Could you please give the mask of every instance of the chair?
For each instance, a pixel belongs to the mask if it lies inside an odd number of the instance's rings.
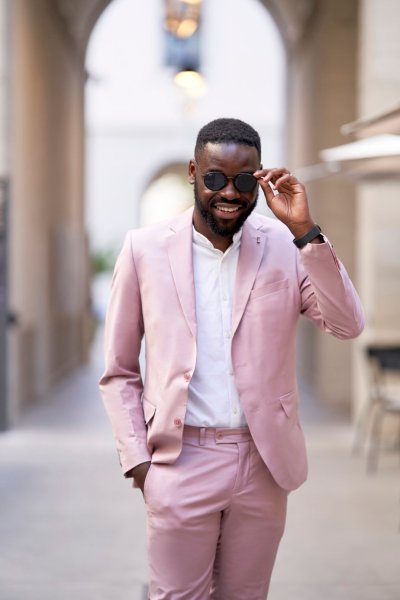
[[[368,362],[371,379],[369,399],[362,413],[356,429],[356,433],[354,445],[354,451],[359,450],[366,439],[368,443],[367,450],[367,472],[372,473],[377,470],[379,454],[382,444],[382,437],[383,421],[387,415],[394,415],[400,418],[400,346],[379,346],[371,345],[366,348],[366,357]],[[400,449],[400,430],[399,428],[398,448]]]

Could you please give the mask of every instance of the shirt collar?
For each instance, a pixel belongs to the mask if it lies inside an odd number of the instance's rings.
[[[210,241],[204,235],[199,232],[192,225],[192,230],[193,234],[192,236],[193,244],[211,249],[217,252],[222,252],[216,249]],[[232,243],[225,252],[227,252],[239,246],[241,241],[242,233],[242,227],[238,232],[233,235]]]

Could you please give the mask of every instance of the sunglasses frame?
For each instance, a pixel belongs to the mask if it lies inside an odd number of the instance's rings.
[[[203,175],[203,180],[205,187],[211,191],[220,191],[225,188],[229,180],[232,180],[236,190],[241,193],[248,193],[253,192],[256,188],[258,182],[252,173],[244,172],[230,177],[226,176],[223,172],[219,171],[209,171]],[[210,175],[216,175],[220,176],[224,178],[224,182],[222,186],[215,189],[206,184],[206,178]],[[237,184],[237,180],[242,176],[247,176],[253,178],[255,182],[251,189],[240,189]]]

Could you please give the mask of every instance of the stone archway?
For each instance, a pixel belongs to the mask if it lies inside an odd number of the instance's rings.
[[[287,63],[287,158],[290,168],[294,169],[319,162],[319,150],[342,143],[340,127],[344,122],[353,121],[356,115],[358,0],[337,0],[331,3],[320,0],[259,0],[275,21],[282,37],[286,49]],[[349,407],[353,376],[353,363],[350,345],[339,346],[337,342],[310,329],[306,325],[301,329],[300,344],[302,351],[301,367],[305,379],[318,395],[330,403]],[[315,220],[328,230],[329,234],[351,274],[355,276],[355,191],[353,183],[336,180],[321,180],[308,183]],[[99,13],[100,3],[104,10],[108,3],[93,0],[92,7]],[[257,57],[260,63],[262,73],[262,57]],[[85,34],[87,42],[89,31],[88,26]],[[342,375],[336,378],[337,371]]]
[[[91,33],[98,19],[112,0],[86,0],[84,4],[78,0],[49,0],[63,21],[65,29],[73,40],[81,56],[84,55]],[[288,52],[291,53],[302,38],[318,6],[318,0],[299,0],[295,3],[290,0],[259,0],[270,13],[276,22],[281,34]]]
[[[33,4],[30,0],[7,3],[13,34],[9,42],[13,65],[10,81],[10,91],[13,98],[10,139],[12,152],[10,219],[10,308],[17,316],[17,324],[9,334],[9,386],[14,405],[9,408],[10,421],[14,420],[21,407],[45,395],[57,379],[86,360],[88,345],[85,322],[87,317],[87,245],[83,216],[84,192],[84,92],[85,78],[84,59],[87,45],[94,25],[111,0],[39,0]],[[260,0],[276,21],[286,48],[288,65],[287,106],[289,163],[292,168],[317,162],[319,149],[340,143],[339,125],[355,119],[356,78],[357,0],[337,0],[331,3],[320,0]],[[317,221],[327,225],[341,256],[352,270],[355,252],[353,235],[355,218],[352,185],[334,182],[319,182],[310,186]],[[347,353],[308,333],[303,336],[303,344],[318,376],[318,386],[328,400],[349,401],[352,363]],[[332,392],[329,380],[333,363],[345,374]],[[65,289],[65,273],[75,285]]]
[[[181,212],[193,204],[193,188],[188,184],[187,177],[187,172],[188,168],[186,162],[175,162],[165,164],[154,172],[146,183],[145,189],[140,195],[141,200],[140,205],[140,225],[147,225],[167,218]]]

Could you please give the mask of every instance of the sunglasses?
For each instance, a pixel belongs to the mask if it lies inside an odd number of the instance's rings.
[[[210,171],[205,174],[203,178],[205,186],[212,191],[218,191],[223,189],[227,184],[229,179],[232,179],[235,187],[237,191],[244,193],[253,191],[257,184],[257,179],[251,173],[240,173],[233,177],[228,177],[223,173],[219,171]]]

